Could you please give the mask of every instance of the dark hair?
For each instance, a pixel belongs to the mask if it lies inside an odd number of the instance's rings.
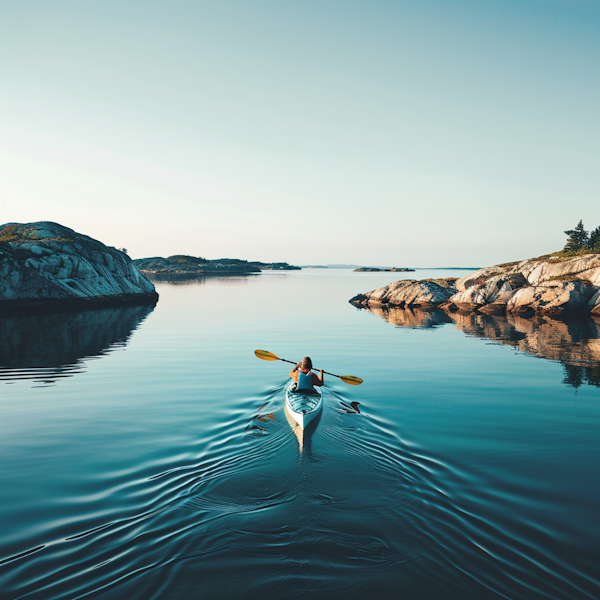
[[[302,361],[302,367],[303,369],[308,370],[312,369],[312,362],[310,358],[308,357],[304,357]]]

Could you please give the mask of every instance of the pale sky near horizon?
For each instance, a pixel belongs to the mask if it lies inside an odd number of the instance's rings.
[[[600,225],[600,3],[596,1],[511,0],[325,1],[64,1],[0,0],[0,223],[52,220],[117,247],[127,247],[132,258],[185,254],[302,264],[345,263],[408,266],[482,266],[536,256],[562,248],[565,231],[582,218],[588,229]]]

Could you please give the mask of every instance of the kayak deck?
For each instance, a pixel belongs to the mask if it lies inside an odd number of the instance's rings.
[[[288,390],[287,395],[288,404],[293,411],[302,414],[307,414],[317,410],[321,402],[321,393],[313,389],[312,391],[308,390],[296,391],[294,383]]]

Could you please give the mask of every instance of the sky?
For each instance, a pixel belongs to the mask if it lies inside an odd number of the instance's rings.
[[[588,230],[600,224],[600,4],[595,0],[361,0],[259,0],[229,1],[142,0],[62,1],[0,0],[0,223],[52,220],[115,247],[125,247],[133,258],[178,254],[306,264],[342,263],[404,267],[483,266],[541,255],[562,248],[569,230],[582,218]]]

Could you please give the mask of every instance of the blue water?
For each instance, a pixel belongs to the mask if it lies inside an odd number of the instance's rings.
[[[160,300],[156,308],[133,308],[0,320],[0,595],[3,599],[140,598],[328,598],[587,599],[600,597],[600,344],[594,323],[513,322],[461,315],[368,312],[349,305],[348,298],[398,279],[399,273],[357,273],[341,270],[305,270],[189,282],[157,283]],[[362,386],[349,386],[327,375],[322,416],[301,439],[285,417],[283,393],[291,365],[257,360],[252,352],[258,347],[294,361],[310,354],[317,369],[364,378]],[[462,276],[465,272],[419,271],[404,277]]]

